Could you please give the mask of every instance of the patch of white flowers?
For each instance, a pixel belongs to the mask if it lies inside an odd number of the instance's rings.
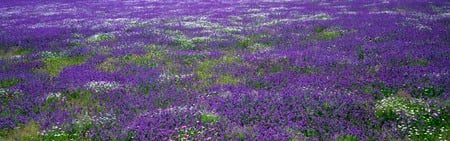
[[[198,28],[213,29],[220,28],[221,26],[220,24],[208,21],[206,17],[202,17],[198,20],[194,21],[190,21],[182,22],[183,26],[194,28]]]
[[[21,94],[21,92],[17,90],[13,90],[6,88],[0,88],[0,97],[6,97],[10,96],[8,97],[15,96]]]
[[[73,120],[72,123],[72,124],[79,125],[84,126],[82,125],[95,124],[103,125],[105,124],[109,124],[114,121],[116,120],[116,115],[109,113],[100,113],[100,114],[96,116],[92,116],[86,115],[83,116],[78,119]]]
[[[399,97],[389,97],[380,101],[375,105],[375,109],[378,116],[381,115],[378,113],[388,113],[392,112],[396,116],[397,124],[397,129],[405,133],[408,138],[422,139],[426,140],[428,139],[433,140],[437,140],[435,139],[445,141],[443,140],[447,140],[444,137],[448,130],[445,126],[440,127],[430,126],[438,120],[442,120],[441,122],[445,122],[444,119],[440,119],[439,117],[442,113],[440,109],[432,109],[427,103],[420,99],[409,98]]]
[[[163,73],[159,75],[159,81],[163,82],[166,81],[175,80],[179,80],[184,78],[193,76],[193,74],[175,74]]]
[[[63,130],[60,126],[53,126],[51,129],[42,131],[41,134],[43,136],[60,137],[64,137],[69,136],[69,134]]]
[[[50,93],[46,96],[45,100],[57,99],[62,98],[63,98],[62,95],[62,93],[58,92],[54,92]]]
[[[108,91],[116,89],[120,87],[121,85],[119,83],[111,81],[112,82],[108,81],[92,81],[88,82],[85,86],[86,87],[90,90],[92,90],[96,92]]]
[[[418,99],[408,99],[400,97],[388,97],[378,102],[375,106],[376,111],[381,112],[387,112],[390,110],[397,114],[401,114],[401,112],[403,112],[408,116],[413,116],[419,114],[419,112],[425,110],[429,111],[429,108],[422,100]]]
[[[42,51],[44,52],[40,52],[40,56],[43,58],[47,59],[51,58],[55,58],[61,56],[61,54],[59,53],[47,51]]]

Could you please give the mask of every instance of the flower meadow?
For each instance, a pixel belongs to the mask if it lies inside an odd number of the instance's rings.
[[[183,140],[274,140],[293,141],[316,140],[359,141],[394,140],[450,141],[450,2],[446,0],[364,0],[234,1],[210,1],[204,0],[182,1],[128,0],[76,0],[72,1],[56,0],[2,0],[0,7],[0,140]]]

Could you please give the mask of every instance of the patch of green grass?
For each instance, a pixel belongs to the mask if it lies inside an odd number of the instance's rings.
[[[142,66],[152,67],[156,67],[158,65],[157,62],[152,59],[151,55],[147,54],[143,56],[133,55],[131,55],[123,57],[122,60],[126,61],[124,62],[129,62]]]
[[[193,40],[183,39],[176,39],[175,42],[175,44],[179,46],[181,50],[195,50],[196,48],[195,44],[194,46],[194,42]],[[194,41],[198,42],[201,40],[196,40]]]
[[[314,129],[308,129],[310,130],[305,130],[303,131],[303,135],[307,137],[312,137],[319,136],[319,134],[320,134],[318,130]]]
[[[357,141],[359,140],[355,137],[351,135],[345,135],[347,136],[340,137],[335,140],[337,141]]]
[[[66,99],[65,104],[66,105],[62,106],[68,110],[72,110],[81,109],[82,111],[82,113],[87,113],[95,111],[100,112],[104,110],[106,108],[100,104],[101,101],[95,100],[93,100],[92,94],[93,93],[87,90],[79,90],[81,91],[70,92],[66,92],[62,95],[67,95],[67,101]]]
[[[207,60],[201,63],[200,64],[196,72],[200,80],[205,80],[209,79],[213,76],[214,70],[215,67],[221,65],[225,65],[240,62],[241,60],[240,58],[224,56],[219,59],[209,60]]]
[[[239,41],[237,44],[238,47],[246,48],[252,45],[253,43],[253,41],[251,39],[247,38],[244,39]]]
[[[412,63],[413,66],[428,66],[429,62],[427,60],[423,59],[417,59],[419,60],[414,60]]]
[[[217,115],[213,113],[202,113],[200,116],[200,121],[204,123],[207,123],[214,124],[218,122],[218,117],[219,119],[218,115]]]
[[[81,56],[77,57],[71,57],[55,56],[57,57],[46,58],[43,60],[45,64],[46,68],[45,69],[49,72],[52,77],[54,77],[58,76],[61,71],[66,67],[74,65],[81,64],[85,61],[84,57]]]
[[[103,62],[97,66],[97,69],[107,72],[114,72],[118,70],[120,70],[120,65],[119,67],[120,61],[118,58],[109,58],[107,59]]]
[[[366,54],[364,49],[361,45],[361,47],[359,47],[357,52],[358,58],[360,61],[364,60],[366,58]]]
[[[326,39],[324,40],[329,40],[337,38],[342,36],[343,34],[342,32],[329,29],[326,27],[319,26],[319,27],[314,28],[314,32],[316,33],[314,37],[315,40]]]
[[[36,123],[32,121],[27,124],[18,126],[18,127],[10,131],[5,131],[7,134],[6,138],[4,138],[5,140],[16,141],[26,141],[35,140],[39,140],[41,139],[40,134],[39,128],[40,128],[39,124]],[[1,137],[0,138],[0,139],[4,140]]]
[[[386,87],[384,89],[383,87],[380,91],[383,95],[384,97],[388,97],[393,96],[396,92],[398,90],[393,89],[395,88]]]
[[[192,66],[199,63],[205,56],[203,55],[197,55],[193,54],[195,55],[181,55],[177,56],[174,58],[172,59],[177,60],[181,60],[182,64],[189,66]]]
[[[0,88],[7,88],[13,86],[15,86],[23,81],[24,80],[20,79],[12,78],[14,79],[0,80]]]
[[[415,115],[420,113],[417,113],[425,108],[421,105],[424,103],[413,101],[412,99],[401,97],[388,97],[378,102],[375,107],[375,115],[382,118],[387,119],[394,119],[400,112],[404,112],[408,115]]]
[[[260,80],[247,80],[246,83],[247,87],[253,88],[256,89],[261,89],[268,90],[272,89],[271,83],[269,82],[264,81]]]
[[[196,75],[196,79],[201,82],[199,84],[194,86],[195,88],[199,89],[206,88],[215,84],[225,84],[234,85],[239,83],[240,79],[236,77],[230,75],[229,73],[225,72],[216,72],[215,68],[218,66],[229,65],[235,63],[241,62],[242,60],[237,57],[233,57],[225,56],[218,59],[207,60],[199,64],[197,69],[194,71]]]
[[[32,51],[32,50],[19,47],[15,47],[15,48],[7,50],[3,49],[0,49],[0,59],[7,59],[11,58],[15,56],[20,56],[27,55],[33,52]]]
[[[88,38],[87,41],[89,43],[97,43],[106,41],[110,41],[116,38],[111,34],[101,33],[98,34],[94,35]]]
[[[267,50],[271,49],[272,48],[268,45],[266,44],[254,43],[256,44],[252,44],[252,45],[248,47],[250,48],[252,52],[255,52]]]
[[[44,135],[41,136],[42,140],[49,141],[71,140],[84,141],[92,140],[87,135],[90,129],[94,128],[93,122],[91,119],[87,118],[82,118],[78,120],[80,122],[70,124],[70,126],[73,129],[67,130],[59,128],[53,129],[48,130]]]
[[[158,62],[159,60],[163,60],[167,58],[166,55],[166,53],[162,51],[151,51],[144,55],[128,55],[124,57],[120,58],[125,62],[128,62],[136,64],[141,66],[152,67],[156,67],[158,66]]]
[[[236,77],[234,77],[230,75],[224,75],[220,76],[217,80],[216,84],[225,85],[236,85],[241,81]]]
[[[291,70],[301,73],[309,74],[313,74],[319,72],[319,70],[315,68],[309,67],[301,67],[295,66],[291,68]]]
[[[317,36],[318,39],[324,39],[329,40],[334,39],[338,37],[342,36],[342,33],[341,33],[337,31],[323,31],[325,32],[320,32]]]
[[[216,65],[218,65],[217,60],[209,60],[202,62],[199,66],[197,72],[197,74],[200,80],[204,80],[208,79],[212,77],[213,70]]]
[[[183,127],[180,129],[178,129],[178,135],[175,140],[179,140],[183,141],[186,140],[190,140],[190,139],[202,134],[203,134],[204,130],[203,132],[204,129],[200,129],[200,130],[193,127]]]
[[[430,86],[426,87],[414,90],[413,93],[418,94],[416,95],[423,97],[421,96],[430,97],[436,97],[444,93],[445,92],[444,87],[439,87]]]

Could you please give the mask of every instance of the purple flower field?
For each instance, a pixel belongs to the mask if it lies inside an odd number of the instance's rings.
[[[425,141],[450,140],[450,0],[352,0],[247,1],[203,0],[188,1],[126,0],[1,0],[0,8],[0,140],[77,140],[153,140],[157,141],[180,140],[258,140],[279,141],[328,140],[347,141],[410,140]]]

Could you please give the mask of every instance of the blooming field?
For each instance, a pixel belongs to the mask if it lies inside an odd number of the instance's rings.
[[[446,0],[375,0],[335,1],[320,0],[310,1],[254,1],[250,2],[202,1],[180,2],[173,1],[117,0],[74,1],[48,0],[31,1],[19,0],[2,0],[0,7],[0,140],[333,140],[346,141],[363,140],[450,140],[450,75],[450,2]]]

